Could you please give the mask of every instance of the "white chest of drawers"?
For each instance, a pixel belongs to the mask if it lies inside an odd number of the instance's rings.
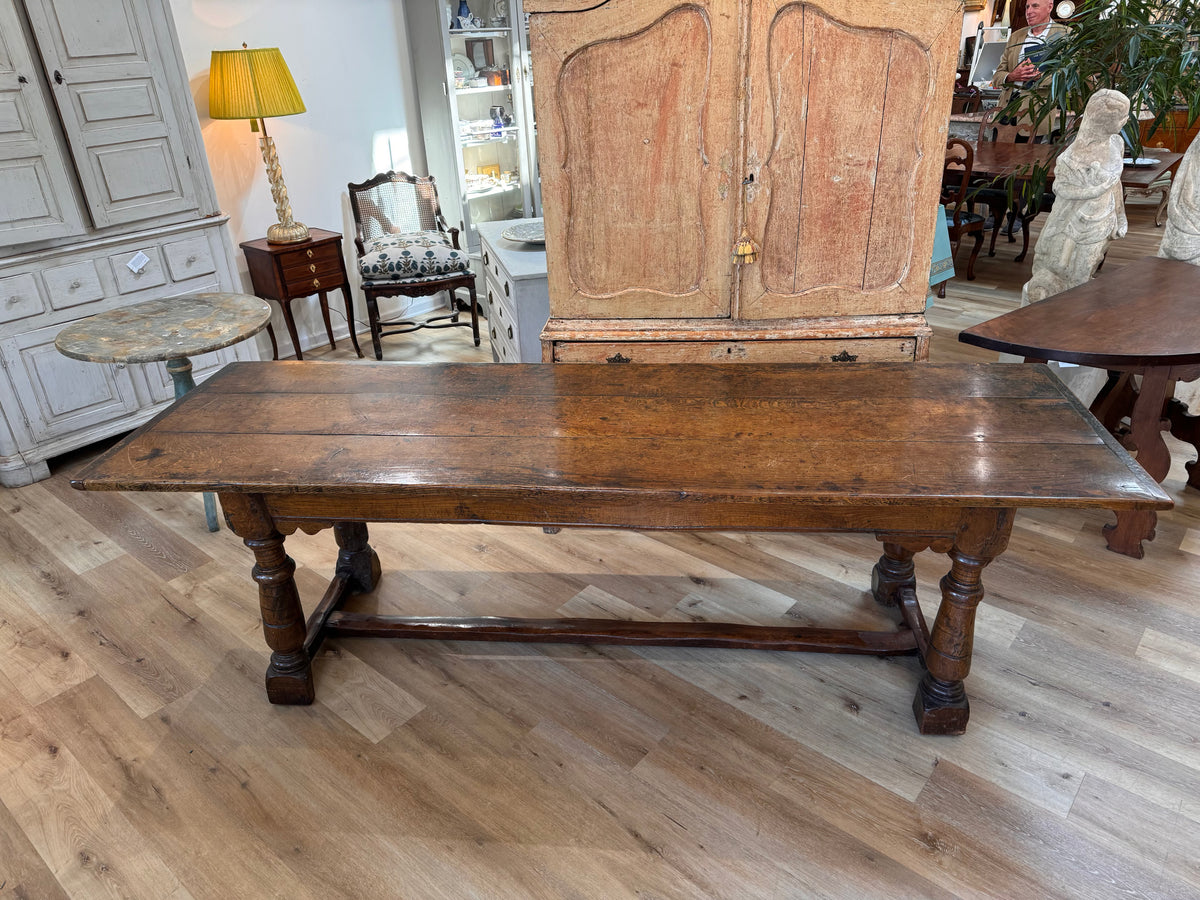
[[[538,220],[526,219],[480,223],[478,227],[485,281],[482,295],[494,362],[542,362],[540,336],[549,316],[549,301],[545,246],[511,241],[500,236],[503,231],[515,225]]]

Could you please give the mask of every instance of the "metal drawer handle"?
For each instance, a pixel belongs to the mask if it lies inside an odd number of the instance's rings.
[[[495,328],[492,328],[490,334],[491,332],[491,336],[494,340],[496,337],[496,332]]]
[[[632,358],[623,356],[619,350],[614,356],[606,358],[606,363],[632,363]]]
[[[506,281],[504,287],[506,297],[510,296],[510,290],[509,285]]]
[[[858,359],[858,355],[849,354],[845,349],[838,354],[830,356],[831,362],[853,362]]]
[[[314,255],[313,250],[310,249],[306,251],[306,253],[307,257],[311,259]]]
[[[316,268],[315,264],[310,264],[309,268],[311,272],[315,273],[316,272]]]
[[[321,284],[319,279],[313,279],[312,283],[314,288],[320,288],[320,284]]]
[[[485,266],[489,265],[489,256],[487,252],[485,251],[483,255],[483,259]]]
[[[511,324],[507,329],[507,333],[510,340],[513,339],[513,330]]]

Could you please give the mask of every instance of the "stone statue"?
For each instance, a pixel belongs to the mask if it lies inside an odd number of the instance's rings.
[[[1168,216],[1158,254],[1159,257],[1176,259],[1200,266],[1200,140],[1194,140],[1181,161],[1171,188],[1168,204]]]
[[[1103,258],[1110,240],[1125,236],[1127,229],[1121,182],[1123,166],[1124,145],[1119,133],[1129,117],[1129,98],[1117,91],[1101,89],[1089,98],[1075,141],[1058,157],[1052,189],[1056,199],[1035,246],[1032,276],[1022,289],[1022,305],[1041,300],[1089,281]]]

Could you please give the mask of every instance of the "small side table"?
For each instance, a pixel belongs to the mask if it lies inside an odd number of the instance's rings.
[[[349,281],[341,249],[342,236],[337,233],[310,227],[310,238],[302,242],[283,244],[271,244],[265,238],[242,243],[254,291],[257,296],[279,302],[297,360],[303,360],[302,353],[290,305],[293,300],[317,294],[331,350],[336,348],[330,319],[327,292],[340,287],[343,295],[350,337],[358,357],[364,357],[357,340]],[[273,350],[273,358],[278,360],[278,350],[273,329],[268,328]]]
[[[247,339],[268,326],[271,308],[257,296],[233,293],[201,293],[146,301],[96,315],[69,325],[58,333],[55,343],[59,352],[71,358],[100,363],[147,363],[163,361],[172,378],[176,401],[194,388],[190,357],[224,348]],[[219,528],[214,494],[204,492],[203,497],[208,529],[215,532]]]

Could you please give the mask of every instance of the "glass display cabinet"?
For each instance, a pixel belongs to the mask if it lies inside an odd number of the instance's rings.
[[[460,242],[474,254],[479,254],[478,223],[541,216],[541,210],[527,21],[519,0],[409,0],[405,5],[428,169],[436,177],[443,210],[450,224],[461,228]]]

